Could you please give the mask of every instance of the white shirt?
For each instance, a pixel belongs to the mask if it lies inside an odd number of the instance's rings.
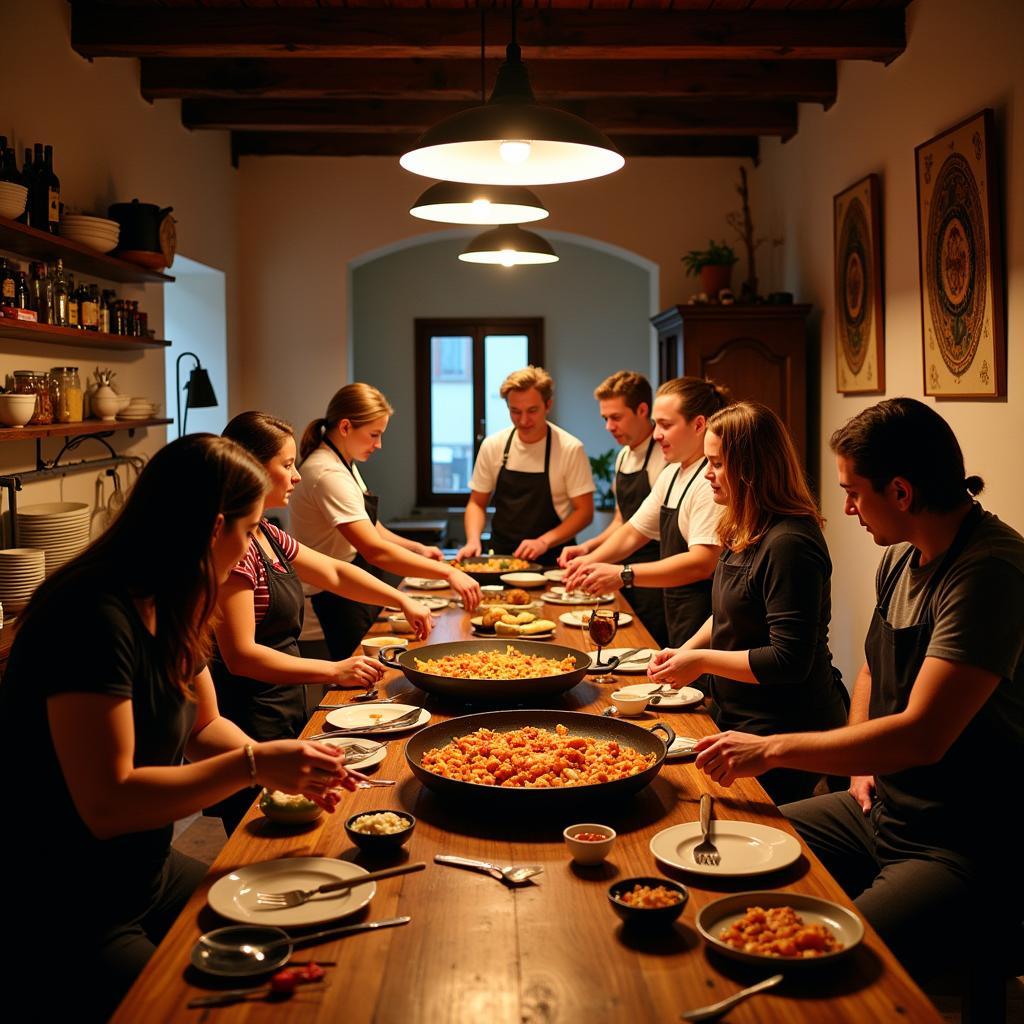
[[[563,522],[572,512],[572,498],[593,492],[595,488],[587,455],[581,441],[549,421],[547,425],[552,434],[552,442],[548,476],[554,508]],[[471,490],[491,495],[496,485],[505,445],[513,427],[509,427],[486,438],[482,443],[475,463],[470,485]],[[506,466],[510,470],[537,473],[543,473],[547,437],[530,444],[523,443],[515,431]]]
[[[351,473],[334,452],[322,444],[301,465],[301,479],[291,497],[290,506],[291,533],[300,543],[341,561],[352,563],[357,555],[356,548],[348,542],[337,528],[340,525],[368,519],[362,496],[367,489],[354,462]]]
[[[678,527],[688,546],[720,544],[717,527],[724,509],[715,503],[709,482],[703,475],[706,470],[701,457],[693,466],[680,471],[670,498],[670,505],[679,505]],[[649,539],[658,539],[660,535],[660,510],[680,464],[675,463],[666,465],[655,482],[651,492],[628,523]],[[697,476],[681,503],[679,498],[693,476]]]
[[[626,474],[636,473],[641,470],[648,446],[654,438],[648,437],[635,449],[625,446],[620,449],[615,461],[616,476],[619,472]],[[649,482],[652,489],[666,462],[660,445],[654,441],[647,464],[647,474]],[[615,485],[613,476],[612,490],[615,494]]]

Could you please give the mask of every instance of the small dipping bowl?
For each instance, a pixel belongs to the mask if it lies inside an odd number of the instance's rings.
[[[410,634],[414,631],[412,625],[403,613],[396,613],[387,615],[387,620],[390,626],[396,633]]]
[[[264,789],[261,794],[259,801],[259,809],[269,820],[281,825],[305,825],[317,820],[324,813],[322,808],[312,801],[304,798],[294,799],[288,803],[279,803],[273,799],[271,791]]]
[[[408,842],[416,825],[416,818],[409,813],[391,808],[364,810],[348,818],[345,823],[345,831],[352,842],[366,853],[373,854],[383,854],[394,853]],[[368,815],[382,814],[390,813],[407,820],[408,826],[400,832],[385,834],[368,833],[355,830],[351,827],[358,818]]]
[[[399,647],[405,649],[408,647],[409,642],[407,638],[395,636],[372,636],[364,639],[361,646],[364,655],[373,658],[378,657],[381,650],[390,647]]]
[[[267,974],[280,968],[290,960],[293,952],[292,944],[287,933],[279,928],[268,926],[234,925],[213,930],[204,934],[193,947],[190,954],[190,963],[204,973],[221,977],[247,977]],[[264,954],[258,947],[280,942]]]
[[[608,897],[613,909],[623,920],[629,926],[657,928],[669,925],[679,917],[689,898],[689,894],[685,886],[663,877],[633,877],[617,881],[609,887]],[[676,903],[663,907],[652,908],[632,906],[621,899],[622,894],[631,891],[638,885],[654,888],[661,886],[679,893],[682,898]]]
[[[617,837],[616,831],[607,826],[594,823],[583,823],[569,826],[563,832],[565,843],[573,860],[580,865],[591,866],[604,862],[611,850]],[[586,840],[577,838],[578,834],[601,834],[605,838],[598,840]]]
[[[621,716],[628,717],[635,717],[643,714],[650,699],[649,694],[637,694],[620,691],[616,691],[611,694],[610,698],[617,708]]]

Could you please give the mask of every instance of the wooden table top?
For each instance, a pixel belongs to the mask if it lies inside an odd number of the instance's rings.
[[[736,963],[706,950],[694,922],[699,908],[719,896],[744,890],[775,889],[813,894],[850,907],[850,901],[809,850],[797,864],[776,874],[743,879],[710,878],[659,868],[647,844],[663,827],[696,820],[702,792],[715,796],[715,817],[766,823],[793,832],[755,780],[743,780],[726,790],[715,785],[687,761],[666,763],[653,783],[632,798],[598,811],[596,819],[615,828],[619,836],[607,863],[591,869],[571,864],[561,834],[566,825],[593,817],[510,819],[444,802],[421,786],[404,763],[404,734],[391,740],[376,776],[398,780],[396,787],[348,793],[338,811],[303,831],[270,826],[255,807],[233,835],[112,1020],[124,1024],[145,1020],[176,1021],[258,1022],[343,1021],[347,1024],[573,1024],[678,1020],[681,1011],[717,1001],[772,972]],[[352,812],[387,807],[407,810],[419,819],[407,849],[409,859],[428,862],[427,871],[380,881],[372,904],[353,921],[411,915],[411,924],[299,949],[295,958],[337,962],[327,969],[326,984],[307,985],[285,1002],[253,1001],[207,1011],[186,1009],[189,998],[255,982],[220,983],[189,968],[188,953],[201,932],[228,924],[205,905],[211,883],[239,866],[286,856],[334,856],[372,868],[382,865],[351,846],[343,822]],[[747,1000],[729,1014],[731,1023],[908,1021],[940,1024],[942,1018],[866,922],[863,946],[834,964],[799,967],[778,988]],[[667,931],[635,935],[624,928],[607,901],[607,887],[617,878],[661,873],[685,883],[691,896],[680,919]],[[543,863],[537,884],[511,890],[485,875],[433,864],[435,853],[457,854],[505,864]],[[546,706],[600,712],[614,686],[599,686],[588,679]],[[716,731],[706,711],[661,713],[680,736],[701,736]],[[468,615],[454,608],[438,615],[430,643],[463,638],[468,634]],[[416,690],[405,700],[428,707],[437,722],[465,711]],[[620,630],[614,646],[644,647],[652,641],[636,620]],[[583,648],[590,646],[581,630],[558,624],[555,641]],[[411,685],[397,672],[389,672],[385,687],[392,693]],[[317,712],[305,731],[322,732],[325,712]],[[345,704],[353,691],[335,691],[328,699]],[[556,620],[564,608],[545,605],[545,616]]]

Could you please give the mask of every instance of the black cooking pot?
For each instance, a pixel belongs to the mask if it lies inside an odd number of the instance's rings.
[[[633,723],[591,714],[558,710],[514,710],[489,712],[458,717],[425,728],[408,740],[405,747],[406,760],[412,772],[423,785],[440,796],[458,800],[482,801],[489,807],[521,811],[570,809],[584,801],[598,799],[603,802],[630,796],[651,783],[662,767],[669,747],[675,739],[675,733],[668,725],[659,722],[649,730]],[[532,725],[553,731],[559,723],[567,728],[569,735],[616,741],[622,746],[629,746],[643,754],[655,754],[655,760],[650,766],[635,775],[598,784],[559,788],[519,788],[477,784],[446,778],[423,767],[421,762],[425,753],[482,728],[504,733]],[[664,733],[664,738],[655,734],[656,730]]]
[[[129,203],[119,203],[111,205],[108,210],[108,216],[119,223],[121,228],[118,246],[119,250],[151,252],[161,252],[160,235],[160,227],[165,217],[172,211],[173,207],[161,208],[155,204],[142,203],[136,198]]]
[[[502,583],[500,576],[513,572],[543,572],[545,568],[539,563],[528,560],[522,560],[529,562],[525,568],[515,569],[499,569],[492,571],[480,571],[468,569],[461,570],[482,585],[494,585]],[[471,564],[485,562],[491,559],[513,559],[513,555],[500,555],[488,554],[477,556],[468,556],[460,561]],[[458,564],[456,562],[452,562],[453,567]]]

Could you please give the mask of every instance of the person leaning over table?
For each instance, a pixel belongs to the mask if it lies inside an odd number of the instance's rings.
[[[379,522],[379,497],[368,490],[355,464],[369,459],[382,445],[382,437],[394,411],[383,394],[372,385],[358,382],[343,386],[331,399],[325,417],[313,420],[307,427],[300,442],[302,477],[296,486],[291,505],[291,525],[295,538],[303,545],[343,562],[351,563],[390,584],[397,584],[402,573],[446,580],[470,611],[481,601],[480,585],[466,574],[442,562],[442,551],[398,536]],[[382,606],[339,595],[315,583],[306,585],[313,608],[321,624],[331,659],[340,660],[351,654],[375,620]]]
[[[481,537],[491,496],[496,510],[492,521],[490,547],[493,552],[554,566],[563,545],[575,543],[575,534],[593,520],[593,481],[589,461],[581,441],[547,419],[553,400],[554,382],[543,368],[530,365],[507,376],[500,387],[500,396],[506,400],[513,429],[492,434],[482,442],[474,466],[464,518],[467,541],[456,556],[456,561],[482,554]]]
[[[422,604],[357,567],[307,548],[263,518],[243,557],[219,591],[218,606],[221,614],[215,626],[216,646],[211,666],[220,712],[257,740],[296,738],[308,719],[304,686],[370,687],[382,678],[384,670],[379,661],[361,655],[338,661],[301,658],[298,645],[304,611],[303,582],[368,603],[395,605],[401,608],[420,640],[430,635],[431,617]],[[268,474],[271,486],[264,505],[273,508],[285,507],[300,477],[295,467],[296,445],[291,425],[257,410],[234,416],[222,433],[253,454]],[[223,818],[227,833],[233,831],[258,793],[247,788],[213,810]]]
[[[667,639],[660,644],[681,645],[700,628],[711,612],[711,579],[721,551],[717,527],[721,514],[705,476],[704,435],[707,419],[730,402],[728,390],[707,380],[681,376],[659,386],[653,409],[655,438],[666,462],[654,486],[629,519],[586,555],[562,559],[568,567],[567,586],[599,594],[632,584],[634,594],[651,594],[662,603]],[[656,540],[659,557],[656,561],[639,563],[631,556]],[[706,682],[693,680],[703,691]]]
[[[713,576],[711,616],[679,650],[663,650],[653,657],[647,672],[655,683],[687,684],[705,672],[711,677],[712,715],[720,730],[741,729],[761,735],[833,728],[846,723],[848,698],[828,646],[831,605],[831,560],[821,529],[822,520],[786,428],[774,412],[759,403],[744,401],[724,408],[709,418],[704,437],[708,479],[716,502],[725,509],[718,528],[723,551]],[[776,804],[810,796],[820,777],[814,772],[783,766],[763,775],[762,784]]]
[[[910,398],[895,398],[867,408],[831,436],[847,516],[854,516],[884,550],[875,580],[876,604],[865,642],[866,659],[857,676],[848,726],[826,732],[752,736],[732,731],[699,742],[697,766],[722,785],[782,768],[850,774],[850,790],[789,804],[782,811],[898,957],[913,971],[954,966],[966,949],[982,947],[993,959],[1005,948],[995,923],[1002,912],[1019,929],[1021,902],[1019,853],[1012,832],[1019,783],[1024,776],[1024,538],[972,499],[984,486],[979,476],[965,477],[963,454],[951,427],[932,408]],[[972,910],[988,917],[975,931]]]
[[[5,942],[17,942],[17,981],[46,1007],[46,1020],[72,1010],[74,1020],[106,1020],[206,872],[206,866],[171,849],[172,824],[251,783],[308,796],[330,812],[340,798],[333,787],[354,788],[338,752],[329,746],[295,740],[260,743],[220,715],[208,668],[209,624],[219,592],[258,526],[268,483],[266,473],[250,455],[229,439],[197,434],[174,441],[153,455],[107,533],[41,585],[24,613],[0,691],[0,718],[9,725],[0,753],[0,771],[22,795],[10,802],[8,822],[24,830],[0,843],[0,873],[9,885],[4,898]],[[188,481],[188,501],[181,501],[182,481]]]
[[[599,534],[583,543],[564,547],[558,559],[559,564],[565,566],[573,559],[595,551],[638,511],[666,463],[663,452],[654,435],[654,424],[651,418],[653,399],[651,385],[644,375],[624,370],[607,377],[594,391],[606,429],[622,447],[616,457],[612,490],[615,500],[615,514],[608,526]],[[634,586],[623,587],[625,596],[659,646],[665,646],[669,643],[661,591],[654,589]],[[658,539],[651,539],[637,549],[632,559],[632,563],[648,563],[659,559]]]

